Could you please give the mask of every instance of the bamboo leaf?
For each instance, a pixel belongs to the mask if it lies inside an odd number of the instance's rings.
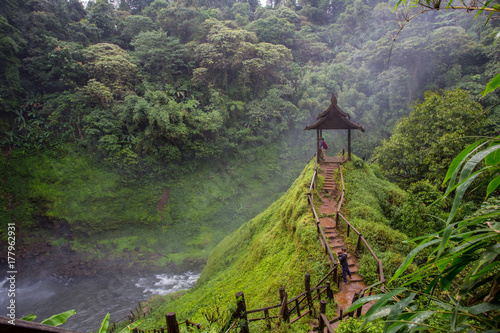
[[[40,323],[43,324],[53,326],[58,326],[65,323],[68,318],[76,314],[76,311],[74,309],[55,315],[51,316],[51,317],[44,320]]]
[[[406,288],[399,287],[386,294],[381,298],[376,303],[372,305],[365,315],[367,321],[368,320],[372,320],[371,316],[374,314],[390,300],[391,300],[393,296],[397,295],[407,290]]]
[[[425,320],[431,316],[436,312],[434,311],[425,311],[423,312],[418,314],[409,320],[411,323],[412,324],[408,325],[408,331],[410,331],[416,327],[418,323],[419,324],[421,323]]]
[[[454,217],[463,197],[466,191],[470,185],[481,173],[476,172],[476,173],[465,180],[457,189],[452,207],[452,208],[448,216],[447,222],[445,223],[450,223],[453,218]]]
[[[440,257],[445,248],[448,243],[448,241],[450,238],[452,232],[456,224],[451,224],[447,226],[444,231],[443,234],[440,246],[439,247],[438,252],[436,256],[436,261]]]
[[[492,91],[500,87],[500,72],[499,74],[492,79],[492,80],[487,83],[486,88],[482,91],[482,95],[483,97]]]
[[[374,295],[363,297],[357,300],[353,303],[351,305],[345,312],[348,313],[355,310],[366,303],[374,301],[378,301],[380,299],[385,295],[383,294],[379,294],[381,295]]]
[[[448,187],[447,192],[453,184],[462,164],[464,163],[469,155],[472,151],[481,144],[481,145],[485,143],[486,139],[482,139],[472,144],[467,147],[458,155],[454,158],[449,167],[447,173],[443,182],[443,186],[450,178],[454,178],[450,182],[449,189]]]
[[[487,303],[480,303],[482,304],[475,305],[464,310],[474,315],[491,311],[499,310],[500,309],[500,305],[499,304]]]
[[[487,189],[486,197],[487,197],[497,189],[500,184],[500,176],[499,176],[495,178],[488,184]]]
[[[435,239],[420,245],[411,251],[397,270],[394,274],[389,283],[393,281],[399,277],[406,269],[412,262],[415,257],[420,251],[441,241],[440,239]]]
[[[394,331],[394,327],[390,330],[389,330],[391,326],[394,326],[394,324],[391,324],[392,321],[397,320],[402,311],[412,302],[416,294],[414,293],[410,293],[410,295],[395,304],[392,308],[387,318],[387,320],[384,328],[384,332],[396,332],[397,330]]]

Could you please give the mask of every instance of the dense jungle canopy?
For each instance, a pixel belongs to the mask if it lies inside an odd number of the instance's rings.
[[[104,163],[121,167],[139,165],[151,172],[160,164],[196,159],[219,158],[237,153],[241,149],[272,142],[291,129],[302,129],[327,107],[332,93],[337,95],[341,107],[368,130],[361,140],[355,140],[354,153],[369,159],[374,148],[390,135],[397,121],[409,113],[409,107],[428,90],[462,88],[475,97],[499,70],[499,49],[494,40],[499,21],[493,19],[485,25],[487,14],[474,19],[473,14],[457,10],[437,11],[418,16],[397,35],[402,18],[394,8],[395,3],[382,1],[330,1],[272,2],[264,8],[255,1],[174,1],[124,0],[115,5],[106,1],[90,1],[85,9],[78,0],[5,0],[0,5],[1,48],[0,87],[2,146],[5,152],[15,148],[29,150],[46,149],[67,142],[76,142]],[[498,101],[498,95],[491,95],[480,102],[488,107]]]

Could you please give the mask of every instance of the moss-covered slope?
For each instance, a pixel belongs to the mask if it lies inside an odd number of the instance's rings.
[[[219,243],[212,254],[196,286],[182,295],[168,296],[154,300],[151,304],[154,310],[140,327],[153,328],[165,325],[165,313],[176,312],[179,321],[187,319],[208,325],[207,317],[219,322],[212,326],[222,325],[227,317],[229,308],[236,303],[235,294],[240,291],[244,292],[248,310],[280,303],[278,289],[283,286],[291,297],[303,291],[304,275],[310,272],[313,285],[326,274],[329,268],[318,240],[315,224],[307,198],[307,194],[315,165],[312,161],[284,195],[267,209]],[[300,324],[295,327],[300,330]]]

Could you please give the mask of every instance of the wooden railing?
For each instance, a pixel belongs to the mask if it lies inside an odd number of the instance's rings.
[[[342,187],[342,191],[339,200],[336,215],[336,227],[339,229],[341,226],[340,221],[343,221],[347,226],[347,237],[351,236],[350,235],[351,228],[358,236],[356,244],[355,253],[359,254],[361,247],[361,243],[364,243],[366,248],[374,258],[377,263],[377,276],[379,283],[385,283],[385,281],[382,263],[381,261],[374,252],[367,241],[362,235],[340,212],[341,207],[344,199],[345,193],[345,187],[342,170],[342,168],[339,164],[339,169],[341,180]]]
[[[130,311],[130,313],[126,316],[113,322],[110,326],[110,330],[109,328],[110,333],[113,333],[116,328],[117,324],[124,323],[125,321],[129,323],[133,323],[134,322],[142,317],[144,318],[151,309],[150,307],[146,312],[142,307],[140,302],[138,302],[134,309]]]
[[[297,321],[307,315],[315,316],[315,301],[325,302],[322,298],[322,294],[327,299],[333,300],[333,292],[331,288],[331,283],[324,280],[333,273],[333,269],[314,287],[310,288],[310,274],[305,274],[305,291],[291,299],[288,298],[288,294],[283,287],[279,289],[280,298],[281,302],[271,306],[250,310],[246,310],[246,306],[243,292],[236,293],[237,307],[235,322],[241,322],[240,332],[249,333],[249,328],[248,324],[251,322],[264,320],[269,331],[272,329],[272,320],[276,318],[276,326],[282,322],[286,322],[291,324]],[[261,314],[256,318],[248,318],[252,314]],[[226,332],[226,333],[236,327],[233,324]],[[275,315],[269,312],[275,310]],[[325,283],[325,285],[320,284]]]

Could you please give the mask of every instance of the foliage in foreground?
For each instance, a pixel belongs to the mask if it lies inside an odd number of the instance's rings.
[[[374,319],[384,317],[386,321],[384,332],[416,331],[421,330],[483,332],[495,332],[499,331],[500,305],[500,289],[498,285],[500,278],[499,260],[500,250],[500,208],[497,198],[492,196],[476,214],[460,221],[454,222],[454,217],[464,195],[476,178],[483,174],[488,175],[486,198],[495,191],[500,183],[500,142],[498,137],[493,139],[479,141],[469,146],[453,160],[444,181],[449,183],[449,192],[456,190],[453,206],[449,214],[446,227],[438,233],[419,237],[412,241],[420,241],[414,250],[410,252],[390,282],[394,282],[400,285],[384,294],[365,297],[354,303],[348,311],[352,310],[369,301],[378,300],[366,314],[364,325]],[[432,250],[426,262],[417,270],[400,278],[419,253],[425,249]],[[485,165],[482,169],[472,172],[482,161]]]

